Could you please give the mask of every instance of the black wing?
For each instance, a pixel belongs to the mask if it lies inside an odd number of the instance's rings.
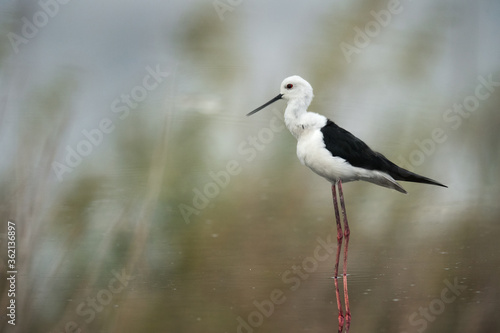
[[[428,178],[418,175],[400,167],[393,163],[380,153],[374,151],[362,141],[346,130],[340,127],[330,120],[328,120],[326,125],[321,130],[323,135],[326,148],[333,156],[337,156],[344,159],[353,166],[371,170],[375,170],[384,172],[388,174],[396,180],[424,183],[446,187],[446,186]]]
[[[340,127],[330,120],[328,120],[326,125],[321,129],[326,147],[330,151],[333,156],[337,156],[344,159],[353,166],[373,170],[377,170],[387,172],[397,166],[386,158],[381,154],[374,151],[362,141],[346,130]]]

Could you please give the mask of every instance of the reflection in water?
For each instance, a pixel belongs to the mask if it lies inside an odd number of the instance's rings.
[[[334,281],[335,285],[337,302],[338,314],[338,331],[339,333],[343,332],[344,326],[346,330],[345,333],[349,332],[351,321],[351,313],[350,313],[348,296],[347,287],[347,276],[343,275],[344,294],[346,307],[346,314],[344,318],[340,297],[340,294],[338,284],[338,277],[334,277]]]

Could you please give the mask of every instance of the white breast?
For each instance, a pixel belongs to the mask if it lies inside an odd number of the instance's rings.
[[[317,174],[325,178],[331,182],[335,182],[341,177],[343,182],[346,182],[358,179],[356,168],[354,168],[341,157],[334,157],[325,147],[323,140],[323,135],[320,129],[313,129],[315,130],[304,131],[298,140],[297,149],[297,155],[302,164],[304,164]]]

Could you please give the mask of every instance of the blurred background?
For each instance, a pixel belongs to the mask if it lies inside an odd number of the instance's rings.
[[[41,1],[3,1],[0,5],[0,248],[1,332],[336,332],[337,310],[332,276],[335,257],[328,244],[335,244],[335,225],[329,184],[300,164],[295,154],[296,140],[281,124],[285,102],[279,102],[249,118],[244,115],[276,95],[283,78],[296,74],[311,82],[316,97],[309,109],[327,116],[400,165],[448,185],[449,189],[403,182],[407,195],[366,183],[346,183],[344,190],[351,229],[348,278],[353,332],[499,332],[500,214],[500,132],[500,2],[492,0],[387,1],[347,0],[302,2],[226,0],[172,1]],[[7,230],[8,220],[16,223],[16,326],[8,325]]]

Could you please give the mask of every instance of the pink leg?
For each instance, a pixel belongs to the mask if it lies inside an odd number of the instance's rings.
[[[331,187],[332,192],[334,209],[335,213],[337,230],[337,246],[336,261],[334,271],[334,280],[336,291],[337,304],[339,315],[338,317],[339,321],[339,332],[341,332],[343,328],[344,323],[344,319],[342,307],[340,299],[340,294],[338,284],[338,270],[340,257],[340,253],[342,245],[343,234],[341,226],[340,216],[337,202],[336,187],[333,183]]]
[[[332,190],[333,202],[336,220],[337,232],[337,250],[336,257],[335,272],[334,277],[337,278],[338,276],[338,271],[340,256],[342,242],[343,238],[343,234],[341,226],[340,216],[338,206],[337,200],[336,189],[335,185],[332,185]]]
[[[351,317],[348,294],[347,279],[347,263],[348,247],[350,231],[348,223],[343,195],[342,188],[342,183],[339,179],[338,185],[340,201],[342,211],[344,219],[344,230],[345,244],[344,251],[343,278],[344,292],[346,311],[346,320],[349,324]]]

